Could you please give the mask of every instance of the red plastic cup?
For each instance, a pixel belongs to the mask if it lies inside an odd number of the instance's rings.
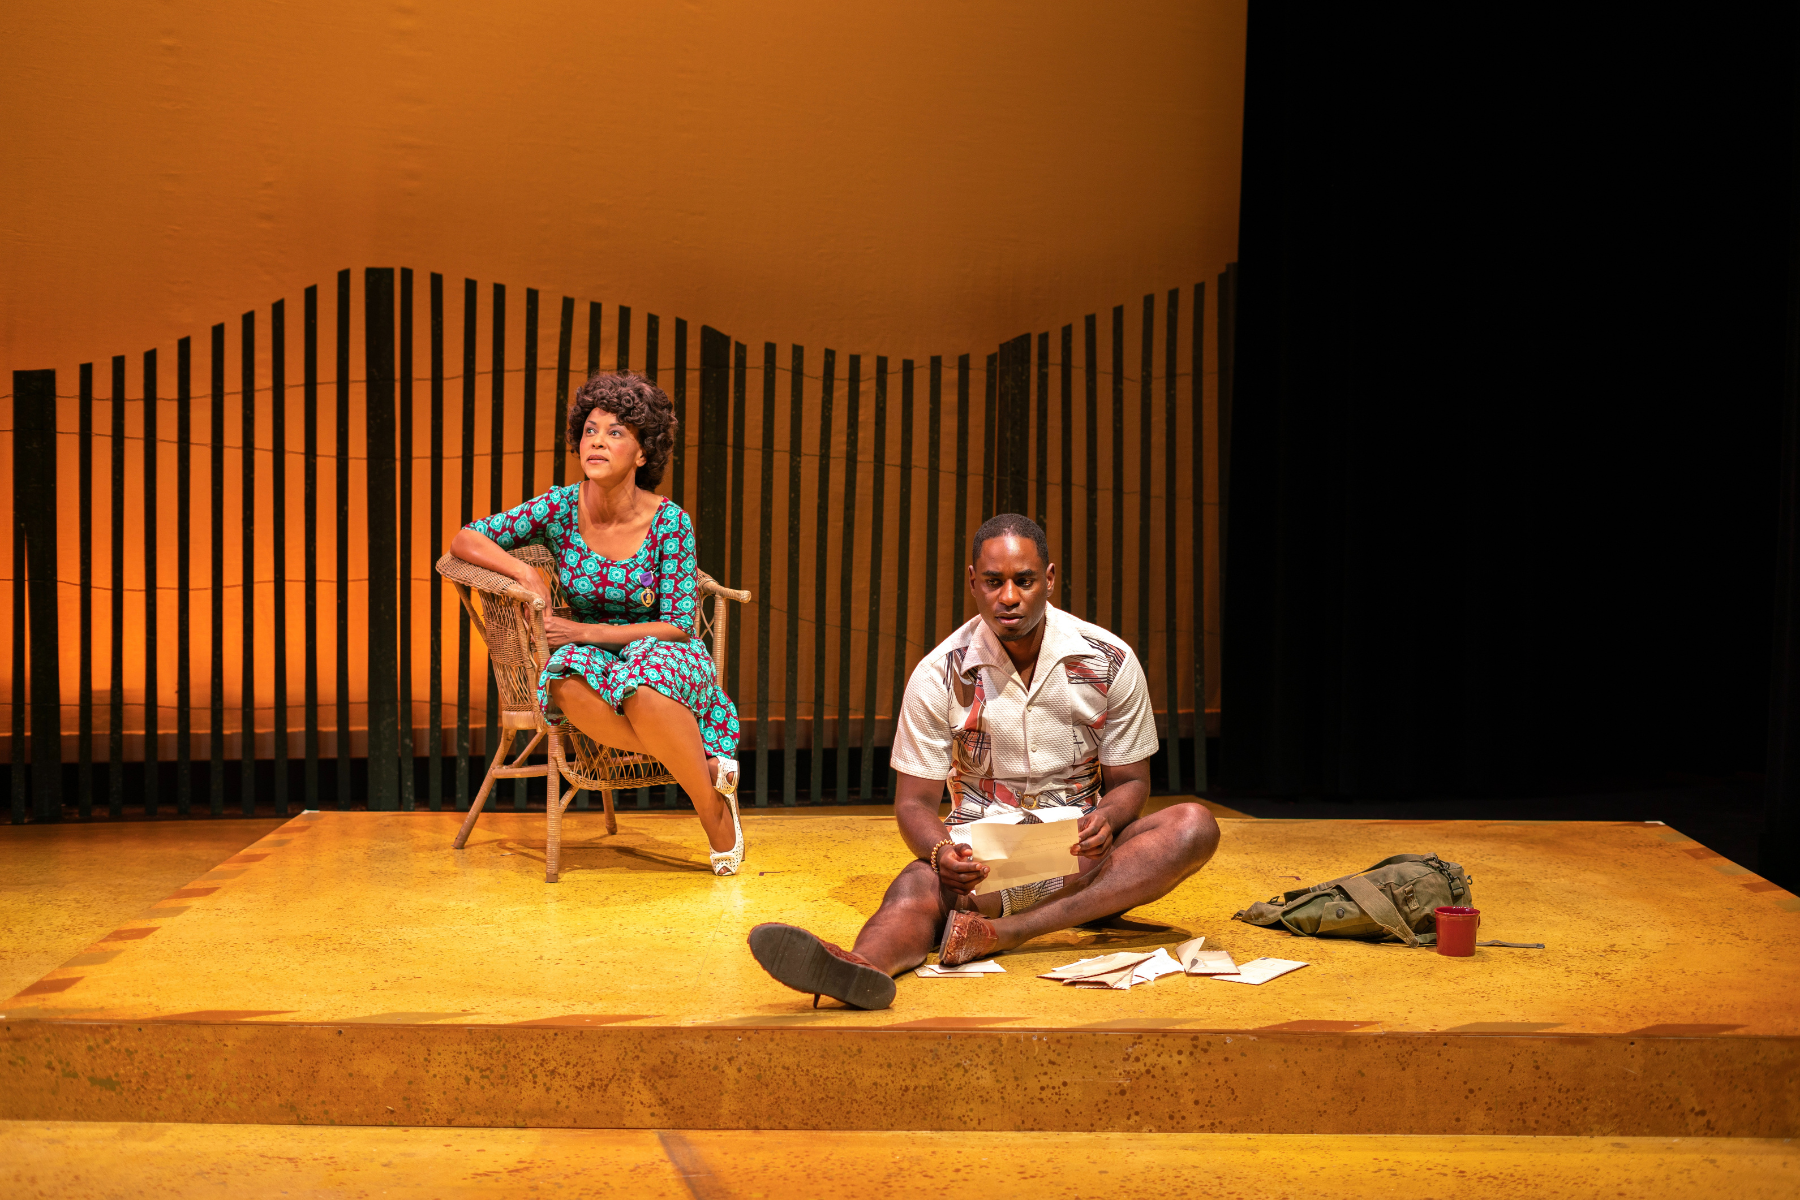
[[[1460,957],[1473,957],[1477,933],[1480,923],[1480,910],[1472,907],[1442,906],[1435,909],[1437,939],[1436,950],[1441,955]]]

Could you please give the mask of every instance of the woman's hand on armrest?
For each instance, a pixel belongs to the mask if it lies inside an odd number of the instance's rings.
[[[452,554],[468,562],[511,579],[542,599],[547,616],[553,604],[553,597],[549,586],[536,569],[514,557],[485,535],[469,528],[462,528],[454,535],[449,548]]]

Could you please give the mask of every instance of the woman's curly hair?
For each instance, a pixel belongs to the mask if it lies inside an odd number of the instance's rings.
[[[646,462],[636,470],[635,482],[639,488],[650,492],[660,483],[673,448],[678,426],[670,399],[658,386],[636,372],[596,372],[580,387],[570,405],[567,430],[570,449],[579,457],[583,430],[590,413],[596,409],[611,414],[632,430],[642,449]]]

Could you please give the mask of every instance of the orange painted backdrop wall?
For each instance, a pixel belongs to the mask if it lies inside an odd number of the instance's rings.
[[[176,338],[194,337],[196,385],[205,388],[207,327],[245,311],[288,298],[291,379],[296,376],[299,291],[317,282],[328,303],[337,268],[394,264],[446,273],[453,296],[466,276],[503,283],[545,294],[547,361],[554,361],[554,305],[565,294],[615,307],[663,314],[666,364],[674,316],[706,323],[751,345],[796,343],[900,358],[987,352],[1006,336],[1049,329],[1100,312],[1104,358],[1110,307],[1127,306],[1127,362],[1136,365],[1140,297],[1213,279],[1235,257],[1245,20],[1242,0],[1100,6],[1074,3],[718,4],[237,3],[190,1],[149,7],[77,3],[17,10],[0,51],[0,104],[7,114],[9,166],[0,176],[0,370],[56,367],[59,393],[73,395],[77,363],[96,362],[105,431],[108,356],[130,354],[133,398],[143,349],[159,347],[169,396]],[[173,547],[172,469],[155,519],[163,547]],[[61,578],[74,579],[76,523],[64,519]],[[97,582],[108,578],[104,498],[95,531]],[[64,634],[63,690],[73,700],[76,648]],[[76,477],[74,438],[60,438],[64,488]],[[225,579],[239,577],[236,535],[227,543]],[[227,710],[237,706],[237,664],[227,663]],[[94,654],[104,665],[112,633],[101,620]],[[62,400],[58,428],[76,429],[74,400]],[[103,487],[109,453],[103,436],[95,444]],[[127,587],[143,587],[141,565],[127,564]],[[205,518],[204,481],[196,485],[196,521]],[[204,574],[204,528],[194,556]],[[147,517],[128,505],[128,529]]]

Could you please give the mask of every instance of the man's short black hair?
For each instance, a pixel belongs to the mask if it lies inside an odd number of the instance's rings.
[[[983,543],[991,537],[1013,536],[1029,540],[1034,543],[1046,567],[1051,563],[1045,532],[1035,521],[1019,513],[1001,513],[990,518],[979,527],[973,536],[970,552],[970,565],[978,559]]]

